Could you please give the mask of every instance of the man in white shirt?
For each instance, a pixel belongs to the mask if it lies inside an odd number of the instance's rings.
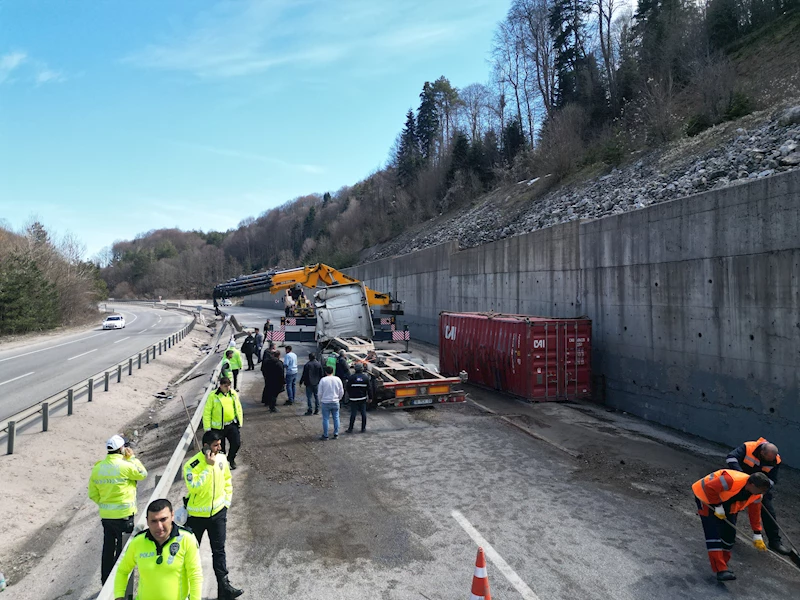
[[[296,383],[298,371],[298,361],[297,356],[292,350],[292,346],[287,345],[285,351],[284,363],[285,371],[285,385],[287,397],[287,401],[283,404],[288,405],[292,405],[295,399]]]
[[[339,402],[344,394],[344,389],[340,379],[333,375],[333,368],[326,366],[325,369],[326,376],[321,379],[318,388],[318,393],[322,410],[323,430],[323,435],[319,438],[324,441],[328,439],[329,419],[333,415],[334,430],[333,435],[334,440],[338,438],[339,426],[340,422],[339,415]]]

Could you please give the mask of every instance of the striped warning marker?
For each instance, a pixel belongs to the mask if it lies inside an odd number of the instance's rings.
[[[471,600],[491,600],[491,597],[483,547],[479,547],[476,559],[475,572],[473,577],[471,593]]]

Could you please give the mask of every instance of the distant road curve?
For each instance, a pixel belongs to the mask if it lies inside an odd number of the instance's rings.
[[[81,333],[64,335],[6,350],[0,345],[0,421],[74,384],[114,365],[146,347],[151,346],[191,321],[190,317],[182,313],[128,304],[117,305],[109,304],[108,308],[122,314],[127,321],[124,329],[103,331],[99,322],[97,326]]]

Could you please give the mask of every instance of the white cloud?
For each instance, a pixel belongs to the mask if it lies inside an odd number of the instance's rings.
[[[485,25],[485,13],[492,0],[462,0],[454,16],[452,3],[411,0],[395,3],[366,0],[279,0],[268,2],[261,0],[243,1],[235,3],[222,3],[196,17],[192,23],[165,33],[163,42],[150,44],[122,60],[127,63],[143,68],[188,72],[202,78],[230,78],[266,72],[281,67],[320,68],[346,59],[355,68],[381,65],[388,61],[424,55],[433,47],[447,43],[459,36],[469,35],[471,28]]]
[[[41,85],[47,83],[57,83],[65,81],[66,77],[61,72],[55,71],[45,67],[38,72],[36,76],[36,84]]]
[[[25,62],[27,58],[26,52],[14,51],[1,56],[0,57],[0,83],[4,82],[12,72]]]
[[[12,72],[21,73],[21,76],[17,78],[26,81],[31,81],[35,82],[37,86],[49,83],[56,83],[65,81],[66,77],[63,72],[57,71],[52,69],[44,62],[31,57],[25,52],[21,51],[14,51],[0,56],[0,84],[10,80]]]

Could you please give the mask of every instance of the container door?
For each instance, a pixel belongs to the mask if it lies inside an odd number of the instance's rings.
[[[560,322],[560,326],[563,354],[563,360],[561,368],[562,384],[562,397],[571,399],[584,397],[588,397],[590,390],[590,368],[587,361],[590,357],[590,336],[588,326],[582,321],[575,320]]]

